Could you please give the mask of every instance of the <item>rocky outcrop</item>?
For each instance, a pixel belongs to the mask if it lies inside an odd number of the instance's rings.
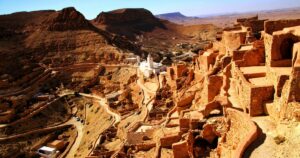
[[[70,8],[65,8],[62,10],[58,12],[56,12],[49,16],[48,19],[43,23],[48,26],[46,26],[47,30],[52,31],[60,31],[73,30],[88,29],[92,28],[92,25],[87,21],[83,15],[74,8],[72,7],[68,7]]]
[[[98,15],[94,21],[96,25],[104,25],[107,31],[121,35],[125,35],[127,37],[131,37],[136,34],[140,34],[142,32],[148,32],[153,30],[157,27],[164,28],[164,26],[160,21],[159,19],[154,16],[151,12],[145,9],[119,9],[121,10],[116,10],[108,12],[102,12]]]
[[[109,25],[122,24],[127,24],[131,23],[142,22],[146,24],[150,24],[152,25],[159,24],[159,19],[155,18],[151,12],[145,9],[119,9],[121,10],[116,10],[108,12],[102,12],[96,17],[95,21],[98,23]]]
[[[37,27],[40,27],[40,25],[46,18],[56,12],[53,10],[44,10],[42,11],[23,12],[19,12],[5,15],[0,15],[0,25],[1,29],[0,34],[7,34],[10,36],[14,36],[17,34],[12,34],[12,32],[28,32],[34,30],[36,30]],[[4,31],[5,33],[2,32]]]

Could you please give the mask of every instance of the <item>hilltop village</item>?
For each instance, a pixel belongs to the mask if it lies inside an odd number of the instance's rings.
[[[205,40],[202,48],[193,52],[160,58],[158,54],[149,53],[150,47],[142,49],[125,40],[132,38],[124,33],[122,37],[112,33],[120,30],[113,28],[110,33],[99,31],[105,23],[107,28],[113,20],[121,22],[118,16],[128,24],[133,15],[132,10],[120,10],[100,14],[93,22],[85,21],[83,16],[73,8],[67,8],[59,12],[46,11],[39,13],[49,18],[36,30],[30,28],[38,25],[19,25],[24,31],[4,29],[1,35],[1,43],[24,38],[23,46],[32,52],[27,57],[39,63],[31,65],[25,60],[15,64],[16,68],[20,63],[23,76],[13,74],[9,68],[1,70],[0,85],[0,157],[62,157],[73,158],[146,157],[165,158],[169,157],[182,158],[196,157],[227,158],[252,157],[299,157],[300,137],[300,92],[300,19],[282,20],[276,21],[254,17],[237,19],[235,25],[218,31],[213,39]],[[153,22],[157,28],[159,21],[143,10],[138,10]],[[101,46],[101,51],[110,53],[102,53],[89,52],[93,41],[95,46]],[[59,31],[68,36],[71,43],[66,43]],[[39,56],[40,50],[49,51],[45,56]],[[136,43],[149,40],[145,36],[143,40],[137,39]],[[186,48],[183,43],[178,43],[178,47]],[[0,51],[5,52],[11,48],[1,48]],[[32,41],[46,37],[37,43]],[[54,54],[59,49],[60,55]],[[70,55],[71,50],[77,53]]]

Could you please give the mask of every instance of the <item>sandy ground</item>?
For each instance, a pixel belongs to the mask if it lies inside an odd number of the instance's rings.
[[[172,149],[162,148],[161,151],[161,158],[173,158],[173,153]]]
[[[86,97],[88,97],[98,100],[98,105],[104,108],[107,113],[115,118],[115,124],[119,122],[120,122],[121,118],[122,117],[118,114],[110,110],[109,105],[107,103],[106,99],[99,96],[86,94],[82,93],[79,94]]]
[[[256,117],[252,118],[254,122],[258,125],[261,130],[259,137],[254,143],[249,146],[244,155],[245,158],[249,157],[252,158],[293,158],[300,157],[300,153],[298,149],[300,148],[300,124],[295,122],[283,122],[275,123],[275,119],[268,116],[261,117]],[[277,137],[282,137],[282,143],[276,143],[275,141]]]
[[[92,150],[94,146],[97,139],[101,133],[112,125],[113,120],[111,116],[104,109],[104,108],[93,105],[94,106],[88,109],[87,110],[87,116],[86,123],[84,126],[82,139],[81,139],[79,147],[75,153],[74,157],[78,157],[82,158],[88,155]]]
[[[76,127],[77,133],[77,137],[74,144],[73,145],[66,157],[66,158],[70,158],[74,157],[74,155],[76,152],[81,142],[83,135],[83,127],[82,123],[79,123],[81,122],[74,120],[76,119],[72,117],[71,122],[69,123],[71,123]]]

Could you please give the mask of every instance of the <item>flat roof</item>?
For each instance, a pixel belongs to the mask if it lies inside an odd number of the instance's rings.
[[[268,81],[266,77],[259,77],[257,78],[250,78],[249,81],[250,83],[256,86],[272,86],[272,83]]]
[[[153,128],[153,126],[151,125],[142,125],[134,132],[144,132],[148,130]]]
[[[184,112],[183,118],[196,119],[203,119],[203,114],[197,111],[186,111],[188,112]]]
[[[278,75],[290,75],[292,72],[292,67],[271,67],[270,70],[272,72],[274,72]]]
[[[253,47],[253,45],[243,45],[245,46],[240,46],[242,47],[238,50],[243,51],[251,50]]]
[[[240,67],[240,71],[241,70],[243,74],[251,74],[262,73],[266,73],[266,66],[251,66],[249,67]]]

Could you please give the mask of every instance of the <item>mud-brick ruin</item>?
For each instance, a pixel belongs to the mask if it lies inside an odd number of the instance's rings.
[[[26,36],[28,46],[33,53],[27,56],[39,62],[31,64],[26,55],[20,63],[20,73],[9,73],[10,69],[0,70],[7,73],[0,76],[0,157],[14,157],[17,152],[19,157],[31,157],[104,158],[142,157],[165,158],[188,158],[209,157],[213,158],[272,157],[299,157],[300,138],[300,19],[274,21],[255,17],[237,19],[233,26],[224,28],[213,40],[205,40],[202,49],[194,49],[196,53],[189,52],[185,54],[169,52],[159,63],[159,54],[150,53],[135,45],[137,41],[128,42],[130,38],[126,38],[126,34],[119,36],[117,31],[130,28],[139,28],[138,22],[146,19],[135,17],[138,13],[148,18],[142,26],[154,23],[153,29],[162,25],[175,29],[175,24],[158,19],[145,9],[125,9],[99,14],[96,20],[88,21],[74,8],[68,8],[61,11],[40,11],[48,20],[38,23],[41,28],[34,30]],[[153,31],[157,36],[147,38],[151,31],[138,35],[140,41],[153,42],[156,37],[171,30],[161,28]],[[198,43],[187,44],[186,41],[192,39],[182,35],[172,37],[172,43],[166,44],[191,47]],[[42,54],[33,52],[48,48],[52,51],[44,56],[36,56]],[[59,55],[65,55],[66,59],[70,58],[70,62],[58,61]],[[116,24],[105,25],[108,19],[116,20]],[[37,44],[34,38],[50,36],[42,40]],[[111,26],[113,33],[101,29]],[[56,53],[56,45],[61,52]],[[139,62],[147,57],[148,61]],[[49,22],[52,27],[45,27]]]
[[[212,145],[218,145],[211,148],[213,153],[221,157],[242,157],[247,147],[258,138],[258,130],[257,126],[251,119],[251,117],[268,116],[278,121],[284,119],[295,120],[299,120],[299,90],[300,90],[298,66],[299,60],[299,42],[300,20],[282,20],[276,21],[260,20],[256,17],[245,19],[237,19],[236,24],[233,28],[228,28],[224,29],[222,36],[217,39],[218,41],[213,43],[212,47],[205,51],[199,52],[199,56],[195,59],[192,67],[182,68],[180,64],[172,67],[169,72],[171,79],[181,76],[181,72],[186,72],[187,76],[186,82],[193,76],[194,81],[203,82],[202,87],[202,93],[198,102],[195,94],[186,92],[184,97],[179,97],[176,105],[178,117],[170,118],[169,125],[175,126],[172,120],[178,118],[181,132],[186,133],[191,133],[194,137],[188,136],[182,141],[173,144],[172,147],[175,157],[188,157],[192,155],[205,156],[205,149],[201,149],[205,143]],[[210,123],[211,116],[222,113],[224,117],[218,118],[212,123]],[[191,108],[187,110],[182,110],[182,105],[192,105],[195,109]],[[189,74],[193,71],[193,75]]]
[[[300,91],[299,76],[299,57],[298,52],[300,44],[299,42],[300,20],[282,20],[276,21],[260,20],[256,17],[237,19],[235,27],[225,28],[221,36],[205,51],[200,51],[198,56],[194,58],[192,64],[182,63],[174,63],[168,67],[166,72],[159,75],[148,78],[141,76],[137,78],[137,83],[142,84],[144,88],[143,93],[148,95],[151,99],[145,104],[147,108],[145,117],[133,124],[125,124],[125,133],[124,146],[117,152],[118,156],[130,156],[143,157],[150,153],[154,157],[166,157],[171,156],[176,158],[199,157],[242,157],[250,152],[251,145],[261,138],[261,128],[258,119],[267,117],[277,121],[286,120],[299,120],[299,103]],[[140,114],[144,115],[145,110],[141,109]],[[274,139],[282,137],[274,135]]]

